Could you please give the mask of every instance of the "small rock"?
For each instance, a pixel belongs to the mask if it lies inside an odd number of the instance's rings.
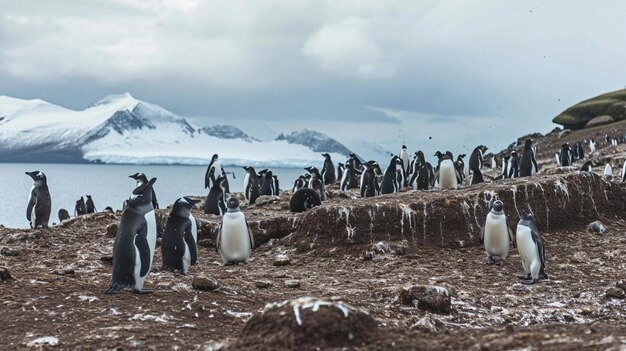
[[[0,267],[0,281],[4,281],[13,279],[9,271],[6,267]]]
[[[617,287],[625,291],[626,293],[626,281],[622,280],[621,280],[617,282],[616,283],[616,287]]]
[[[256,287],[262,289],[264,289],[272,287],[272,283],[269,281],[256,281],[255,284]]]
[[[114,224],[107,225],[106,232],[107,237],[111,238],[115,238],[117,234],[118,230],[118,224]]]
[[[0,255],[3,256],[18,256],[20,255],[20,251],[12,249],[6,247],[2,247],[1,249],[0,247]]]
[[[403,255],[408,251],[409,247],[408,242],[407,240],[404,240],[399,243],[391,243],[389,246],[392,255]]]
[[[605,296],[608,298],[614,298],[621,299],[625,298],[625,293],[623,289],[616,287],[609,287],[605,292]]]
[[[101,258],[100,256],[100,261],[107,263],[112,264],[113,260],[113,257],[111,256],[102,256]]]
[[[284,281],[285,287],[290,288],[298,288],[301,286],[301,282],[298,280],[292,279],[294,280],[290,279]]]
[[[273,264],[275,266],[284,266],[289,265],[291,261],[287,255],[286,255],[281,254],[276,256],[274,261]]]
[[[31,341],[27,343],[28,348],[29,347],[34,347],[47,345],[48,346],[58,346],[59,344],[59,340],[57,337],[47,336],[45,337],[41,337]]]
[[[431,333],[436,333],[437,331],[436,325],[434,321],[428,316],[425,316],[412,325],[411,324],[410,329],[416,329],[425,331]]]
[[[219,282],[215,279],[211,277],[203,276],[197,276],[193,278],[192,283],[192,287],[195,289],[205,291],[213,291],[219,288]]]
[[[257,206],[263,206],[271,203],[280,201],[280,198],[276,196],[275,196],[264,195],[260,196],[256,199],[255,204]]]
[[[445,288],[433,286],[411,286],[407,288],[400,288],[399,293],[400,302],[405,305],[414,306],[420,309],[436,313],[447,314],[451,313],[451,297],[447,289]]]
[[[606,226],[600,221],[595,221],[587,225],[587,230],[589,233],[602,234],[606,231]]]
[[[70,268],[65,268],[67,269],[57,270],[53,271],[52,274],[64,276],[62,275],[71,275],[75,274],[75,270]]]

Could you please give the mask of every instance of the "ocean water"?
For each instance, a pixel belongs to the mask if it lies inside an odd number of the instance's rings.
[[[149,178],[156,177],[155,190],[160,207],[164,208],[180,197],[189,195],[206,196],[209,192],[204,187],[204,176],[207,166],[147,165],[66,164],[0,163],[0,224],[13,228],[30,228],[26,216],[26,210],[33,181],[25,172],[37,170],[44,172],[47,178],[52,202],[52,210],[49,224],[58,223],[58,212],[60,208],[67,209],[73,218],[75,202],[82,196],[91,194],[96,207],[99,212],[109,205],[115,210],[121,209],[123,203],[135,187],[135,181],[128,176],[141,171]],[[295,179],[306,171],[299,168],[274,168],[273,173],[278,177],[281,189],[290,189]],[[242,192],[245,173],[242,167],[224,167],[225,172],[235,172],[235,180],[229,173],[228,178],[231,192]]]

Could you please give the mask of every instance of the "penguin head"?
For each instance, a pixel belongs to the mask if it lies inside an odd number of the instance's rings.
[[[92,199],[91,195],[87,194],[86,196],[88,200],[91,200]]]
[[[520,216],[522,220],[534,221],[534,216],[533,212],[529,209],[528,210],[522,209],[524,210],[521,210]]]
[[[47,179],[44,173],[40,171],[33,171],[31,172],[25,172],[25,174],[29,175],[33,180],[35,183],[35,185],[42,185],[46,184],[47,180]]]
[[[214,154],[212,157],[211,162],[215,162],[218,158],[218,154]]]
[[[147,177],[143,173],[139,172],[129,176],[131,178],[136,180],[138,185],[147,183],[148,181]]]
[[[141,184],[134,189],[131,196],[129,200],[129,206],[136,205],[152,204],[152,189],[153,185],[158,178],[152,178],[151,180],[143,184]]]
[[[356,159],[356,154],[352,152],[351,151],[349,155],[350,159]]]
[[[234,197],[232,197],[227,200],[227,207],[229,212],[235,212],[239,210],[239,201]]]
[[[453,159],[453,155],[450,151],[446,151],[444,154],[443,158],[446,159],[454,160]]]
[[[433,156],[439,157],[437,158],[440,159],[444,156],[443,155],[440,151],[437,151]]]
[[[503,209],[503,202],[501,200],[497,200],[493,203],[492,208],[493,210],[497,212],[501,212]]]
[[[322,155],[325,159],[329,160],[330,159],[330,155],[327,153],[323,153]]]
[[[465,154],[460,154],[459,156],[458,154],[457,160],[461,160],[467,155]]]
[[[183,217],[189,217],[191,208],[196,204],[200,202],[200,200],[195,200],[187,197],[183,197],[176,200],[169,215],[177,215]]]
[[[319,172],[316,167],[312,166],[310,166],[303,169],[307,170],[310,174],[314,175],[318,175],[319,173]]]

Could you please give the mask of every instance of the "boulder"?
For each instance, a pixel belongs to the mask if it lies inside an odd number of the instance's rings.
[[[399,289],[399,300],[401,304],[406,305],[413,306],[422,310],[442,314],[449,314],[451,311],[451,297],[447,289],[442,287],[417,285],[417,286],[403,287]]]
[[[193,278],[192,283],[192,287],[197,290],[208,291],[213,291],[219,288],[220,287],[219,282],[215,279],[211,277],[201,275]]]

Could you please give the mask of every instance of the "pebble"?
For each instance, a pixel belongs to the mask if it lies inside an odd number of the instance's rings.
[[[0,281],[4,281],[13,279],[9,272],[8,268],[4,267],[0,267]]]
[[[47,336],[45,337],[41,337],[31,341],[27,343],[28,348],[29,347],[37,347],[45,345],[50,346],[58,346],[60,343],[58,338],[56,337],[51,336]]]
[[[20,255],[20,251],[12,249],[6,247],[2,247],[1,249],[0,247],[0,255],[3,256],[18,256]]]
[[[65,268],[67,269],[57,270],[53,271],[52,274],[64,276],[62,275],[71,275],[75,274],[75,270],[70,268]]]
[[[269,281],[256,281],[255,284],[256,287],[262,289],[264,289],[272,287],[272,283]]]
[[[447,314],[451,313],[451,297],[447,289],[442,287],[418,285],[417,286],[403,287],[399,289],[399,299],[402,304],[414,306],[422,310],[428,311],[436,313]]]
[[[219,288],[219,282],[215,279],[214,278],[201,275],[202,276],[195,276],[192,281],[192,287],[197,290],[208,291],[213,291]]]
[[[608,298],[614,298],[621,299],[625,298],[625,292],[621,288],[615,287],[609,287],[605,292],[605,296]]]
[[[274,261],[273,264],[275,266],[285,266],[290,264],[291,262],[291,261],[287,255],[286,255],[281,254],[276,256]]]
[[[285,287],[290,288],[298,288],[301,286],[301,282],[298,280],[286,280],[284,281]]]

